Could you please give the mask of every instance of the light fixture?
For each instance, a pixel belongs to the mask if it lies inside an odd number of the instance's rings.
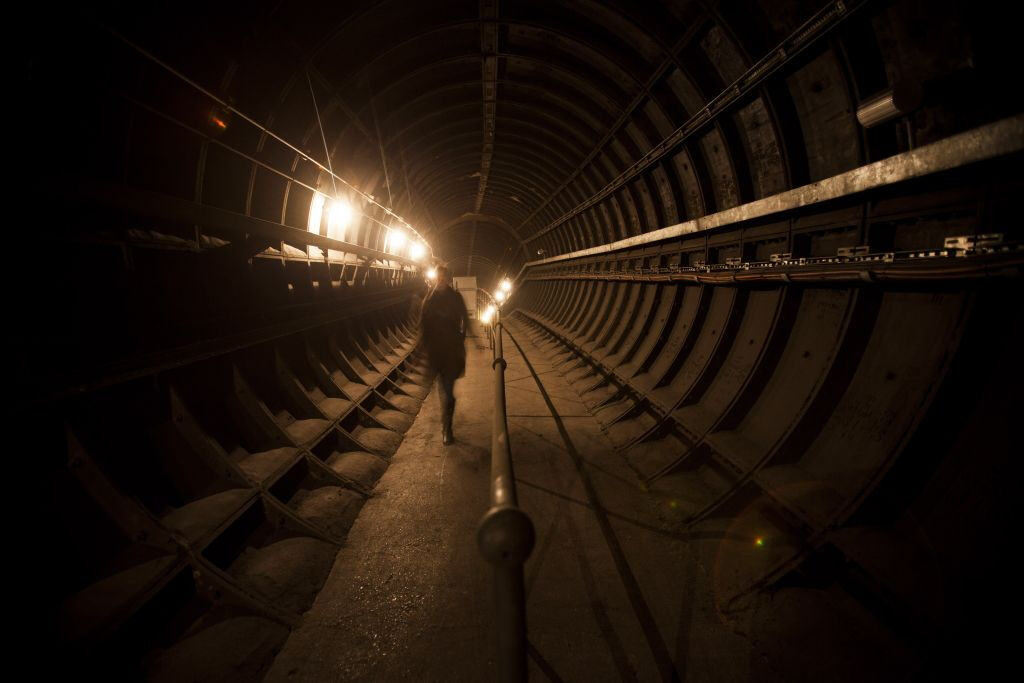
[[[406,235],[403,231],[395,229],[390,229],[388,235],[388,251],[393,254],[398,254],[400,250],[404,245],[406,241]]]
[[[500,285],[500,289],[507,294],[511,291],[512,285],[511,281],[507,277],[501,281]]]
[[[425,245],[421,242],[413,242],[410,247],[409,256],[414,261],[418,261],[422,259],[426,251]]]
[[[493,297],[496,302],[500,304],[504,302],[507,297],[507,293],[500,289],[495,292]]]
[[[345,234],[345,229],[352,220],[354,213],[352,206],[346,201],[342,199],[337,199],[331,202],[328,214],[328,236],[337,239],[343,239]]]
[[[432,267],[427,270],[426,275],[427,279],[431,280],[435,280],[437,276],[437,271],[435,267]]]
[[[484,324],[490,324],[495,314],[496,310],[495,305],[488,305],[482,313],[481,319]]]

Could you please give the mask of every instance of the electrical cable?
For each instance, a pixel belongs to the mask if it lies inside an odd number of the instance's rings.
[[[337,198],[337,185],[331,162],[331,158],[324,131],[311,79],[307,69],[305,73],[309,87],[312,101],[316,118],[323,143],[329,172],[332,180],[335,198]]]

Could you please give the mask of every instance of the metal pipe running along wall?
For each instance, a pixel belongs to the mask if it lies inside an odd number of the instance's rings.
[[[620,251],[656,243],[675,238],[728,228],[753,219],[762,218],[935,174],[1024,150],[1024,115],[1015,115],[873,163],[794,189],[681,223],[609,243],[531,261],[524,264],[515,278],[517,283],[529,269],[539,266]]]

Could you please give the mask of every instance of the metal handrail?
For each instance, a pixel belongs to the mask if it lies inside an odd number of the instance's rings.
[[[495,324],[486,324],[486,330],[489,350],[495,351],[494,332]],[[489,300],[496,310],[495,316],[501,315],[498,313],[499,307],[489,291],[483,288],[477,287],[476,292],[478,296],[482,294],[484,296]],[[479,310],[479,303],[478,305],[478,312]]]
[[[491,456],[491,506],[478,525],[477,542],[482,555],[494,568],[494,599],[497,640],[497,657],[500,681],[525,682],[527,678],[526,653],[526,614],[523,566],[534,546],[535,532],[529,516],[518,507],[507,422],[504,374],[507,365],[502,353],[500,308],[493,324],[495,385]]]

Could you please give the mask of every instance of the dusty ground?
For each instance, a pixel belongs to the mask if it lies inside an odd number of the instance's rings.
[[[446,448],[440,442],[440,413],[436,390],[432,390],[388,468],[356,520],[324,586],[300,628],[294,631],[267,677],[267,681],[386,680],[486,680],[491,670],[489,619],[490,576],[475,546],[475,526],[487,509],[492,388],[488,350],[476,349],[476,339],[468,340],[467,376],[458,382],[455,430],[458,443]]]
[[[509,326],[531,361],[562,423],[561,431],[518,348],[506,337],[508,418],[521,506],[532,516],[538,541],[526,568],[531,679],[559,681],[652,680],[724,681],[841,680],[856,672],[837,661],[820,669],[794,670],[780,655],[791,637],[813,644],[831,634],[783,610],[752,609],[725,617],[715,607],[715,550],[722,532],[709,529],[680,530],[671,523],[670,502],[646,492],[567,382],[520,326]],[[466,377],[457,384],[456,445],[441,446],[437,394],[432,390],[390,466],[357,519],[321,593],[274,663],[266,681],[495,681],[490,574],[475,545],[475,526],[487,507],[492,396],[490,353],[479,338],[470,340]]]

